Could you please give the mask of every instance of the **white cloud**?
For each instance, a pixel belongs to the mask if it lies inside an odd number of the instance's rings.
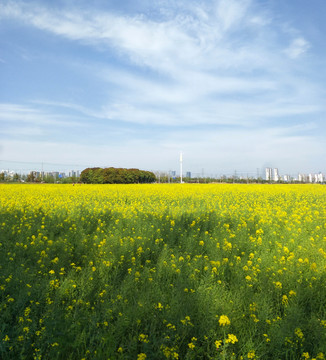
[[[94,61],[95,56],[85,64],[84,58],[79,59],[76,51],[75,72],[86,73],[98,84],[104,99],[99,106],[62,101],[62,97],[26,102],[24,106],[17,103],[0,105],[0,121],[13,124],[7,130],[7,134],[13,134],[16,124],[24,124],[43,133],[45,125],[62,129],[79,125],[91,128],[92,123],[98,120],[111,125],[110,132],[118,133],[127,124],[137,128],[134,142],[119,146],[114,144],[103,147],[94,143],[86,147],[70,144],[70,162],[79,161],[78,157],[92,160],[94,156],[104,160],[107,153],[117,154],[124,163],[120,166],[134,166],[136,159],[142,158],[152,169],[163,148],[168,158],[165,166],[172,162],[173,153],[180,151],[181,145],[191,158],[198,159],[208,158],[211,163],[214,158],[226,165],[235,166],[236,162],[246,164],[246,157],[261,164],[263,157],[278,158],[286,153],[294,156],[309,148],[313,157],[316,153],[314,143],[303,130],[289,125],[297,116],[301,120],[303,115],[312,116],[325,111],[318,85],[309,80],[303,80],[304,69],[299,67],[301,63],[294,69],[293,62],[309,50],[311,44],[297,32],[286,32],[253,0],[213,0],[200,3],[191,1],[169,2],[167,7],[162,0],[160,14],[150,18],[150,13],[134,15],[126,12],[100,11],[95,8],[86,12],[76,8],[48,9],[45,4],[9,2],[0,6],[0,17],[18,20],[19,22],[76,44],[90,48],[96,53],[102,55],[101,60]],[[155,132],[150,136],[157,141],[155,150],[138,135],[146,125],[151,125]],[[53,143],[44,144],[44,154],[51,160],[52,152],[56,147],[56,139],[52,137]],[[13,150],[14,143],[7,142],[7,154]],[[164,131],[165,141],[157,135],[157,129]],[[36,156],[36,146],[31,146],[30,156]],[[284,43],[290,43],[289,47],[284,52]],[[292,137],[290,131],[302,133]],[[62,149],[69,149],[62,142]],[[54,153],[53,161],[60,154]]]
[[[44,140],[55,137],[63,133],[64,134],[72,130],[81,129],[87,125],[83,122],[80,121],[82,117],[70,116],[65,114],[32,104],[28,105],[0,103],[0,132],[1,142],[5,139],[30,139],[37,140],[43,138]]]
[[[297,91],[296,87],[273,75],[276,66],[279,72],[281,59],[267,48],[261,47],[261,40],[254,37],[239,43],[229,34],[230,30],[242,32],[256,18],[255,25],[264,33],[267,22],[262,15],[253,15],[250,11],[251,1],[220,0],[211,3],[217,5],[215,14],[210,7],[184,6],[189,15],[183,16],[174,14],[167,19],[160,21],[149,20],[146,16],[124,16],[111,13],[81,12],[70,10],[51,12],[41,7],[8,5],[3,7],[3,15],[14,16],[39,28],[67,38],[95,45],[113,46],[129,56],[132,61],[169,76],[165,78],[137,75],[130,71],[110,66],[103,66],[99,71],[96,64],[93,69],[88,69],[115,87],[113,98],[100,112],[86,111],[93,116],[139,123],[174,124],[213,123],[239,123],[260,116],[266,117],[288,115],[304,112],[315,111],[316,106],[295,100]],[[287,52],[290,57],[297,57],[308,44],[300,38],[295,40]],[[271,101],[268,96],[274,97],[278,92],[282,102],[277,108],[273,108],[275,100]],[[265,98],[258,103],[256,98],[257,94],[265,94]],[[233,94],[237,95],[237,101],[224,98]],[[252,72],[261,71],[261,76],[252,76]],[[289,96],[294,97],[293,101],[285,101]]]
[[[44,126],[49,125],[53,125],[65,127],[77,127],[84,126],[78,121],[72,121],[68,116],[46,111],[46,110],[28,105],[0,103],[0,121],[3,122],[15,123],[22,124],[26,123],[32,126],[35,125],[40,125]]]
[[[253,60],[252,52],[258,50],[250,40],[246,46],[240,45],[232,39],[228,33],[230,29],[242,32],[248,24],[252,22],[250,15],[246,16],[251,3],[247,1],[222,0],[211,3],[216,5],[216,12],[212,12],[211,8],[188,7],[184,4],[184,11],[191,11],[187,16],[182,16],[178,13],[167,19],[154,21],[144,16],[115,15],[114,13],[98,13],[94,11],[84,12],[73,10],[65,10],[54,12],[49,11],[45,8],[24,4],[20,6],[16,5],[3,5],[0,17],[13,17],[21,21],[65,38],[84,42],[89,44],[114,47],[126,54],[132,61],[175,76],[181,71],[187,69],[215,69],[231,67],[233,68],[243,64],[250,65]],[[262,17],[259,27],[264,27]]]
[[[261,37],[269,32],[269,20],[263,12],[258,13],[252,9],[252,2],[248,0],[215,0],[201,6],[190,3],[183,3],[177,7],[176,12],[171,11],[168,18],[154,20],[144,15],[118,15],[112,12],[99,12],[92,10],[87,12],[74,9],[51,11],[41,6],[34,6],[27,3],[11,3],[0,6],[0,17],[16,18],[23,23],[28,24],[68,39],[99,47],[114,48],[118,53],[126,55],[135,64],[148,67],[156,71],[162,72],[174,78],[181,76],[191,76],[193,71],[208,71],[214,72],[219,71],[232,70],[238,73],[258,69],[267,69],[280,60],[269,48],[269,39],[263,44]],[[308,43],[302,38],[295,38],[286,52],[291,57],[296,57],[308,49]],[[253,31],[248,39],[244,36],[247,31]]]
[[[310,47],[310,45],[308,41],[301,37],[300,37],[293,40],[290,45],[285,51],[285,52],[290,58],[295,59],[297,58],[306,52],[307,52]]]
[[[248,7],[249,1],[239,0],[241,1],[229,0],[222,0],[217,3],[217,14],[219,22],[223,31],[227,31],[227,30],[239,27],[246,13]]]
[[[10,136],[11,138],[22,137],[26,138],[27,137],[38,137],[44,135],[44,131],[38,127],[13,126],[7,127],[3,127],[3,125],[0,129],[0,134],[6,137]]]

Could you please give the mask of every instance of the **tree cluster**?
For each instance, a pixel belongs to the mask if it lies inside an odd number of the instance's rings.
[[[88,168],[82,171],[80,177],[80,181],[87,184],[121,184],[144,183],[152,183],[157,180],[153,172],[136,169],[112,168],[114,167],[106,168],[96,168]]]

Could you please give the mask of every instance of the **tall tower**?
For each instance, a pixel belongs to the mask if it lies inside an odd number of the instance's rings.
[[[183,159],[182,156],[182,151],[180,154],[180,183],[182,183],[182,171],[183,171],[182,167],[182,163]]]

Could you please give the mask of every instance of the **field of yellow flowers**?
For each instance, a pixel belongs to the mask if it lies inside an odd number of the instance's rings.
[[[319,185],[201,185],[197,184],[107,185],[0,185],[0,359],[7,359],[213,359],[324,359],[326,355],[326,187]]]

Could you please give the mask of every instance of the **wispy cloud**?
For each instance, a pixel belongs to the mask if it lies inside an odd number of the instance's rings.
[[[293,40],[290,45],[285,51],[285,52],[290,58],[295,59],[299,57],[301,55],[308,51],[310,45],[304,38],[300,37]]]
[[[49,125],[54,125],[62,127],[68,127],[83,126],[83,124],[78,121],[74,121],[66,115],[62,114],[62,115],[55,113],[46,111],[38,107],[34,107],[30,105],[12,104],[4,103],[0,104],[0,122],[14,122],[20,124],[26,123],[30,125],[40,125],[44,126]]]
[[[41,2],[4,1],[0,6],[0,19],[19,22],[19,26],[31,28],[59,41],[67,42],[78,49],[86,49],[97,55],[89,58],[75,56],[72,66],[77,74],[86,75],[97,84],[89,92],[89,97],[93,99],[97,94],[90,93],[98,86],[102,96],[99,102],[80,102],[77,95],[68,100],[58,93],[57,98],[28,94],[23,104],[16,102],[0,104],[0,121],[6,122],[8,129],[7,134],[13,134],[17,124],[24,124],[42,135],[52,124],[57,129],[85,127],[89,135],[93,126],[121,137],[121,149],[115,142],[112,146],[118,154],[124,153],[123,146],[130,149],[133,135],[133,146],[141,153],[149,152],[154,154],[150,140],[144,141],[147,135],[167,153],[175,151],[182,145],[189,153],[195,148],[199,156],[205,156],[204,150],[216,155],[231,142],[236,149],[233,154],[241,154],[241,144],[248,142],[245,152],[253,159],[262,160],[253,152],[265,148],[265,156],[272,156],[271,152],[280,156],[283,152],[304,142],[308,148],[315,148],[308,134],[317,114],[324,114],[325,108],[320,84],[306,76],[307,59],[304,55],[313,50],[312,44],[300,30],[287,31],[279,19],[275,20],[268,8],[253,0],[212,0],[201,2],[181,0],[177,2],[165,0],[151,3],[143,13],[92,8],[82,10],[74,5],[53,9]],[[64,53],[59,53],[58,59],[62,64],[66,61]],[[267,145],[275,149],[267,152]],[[86,153],[90,149],[78,148]],[[251,151],[249,145],[256,144]]]
[[[81,41],[87,45],[113,47],[125,54],[138,65],[143,65],[174,76],[178,74],[184,75],[184,71],[203,70],[217,71],[238,68],[238,72],[243,71],[242,66],[246,65],[246,70],[254,68],[262,68],[276,57],[271,51],[269,57],[264,55],[271,50],[267,42],[262,48],[262,40],[259,31],[264,35],[268,32],[268,20],[264,19],[264,15],[257,16],[251,7],[251,1],[245,0],[222,0],[209,2],[209,6],[189,5],[185,2],[181,2],[177,8],[178,12],[171,13],[169,18],[163,18],[159,20],[150,19],[145,14],[136,16],[120,15],[108,12],[100,13],[93,10],[85,12],[74,9],[52,11],[32,4],[11,2],[1,6],[0,17],[16,18],[24,23],[74,41]],[[307,43],[303,38],[293,39],[292,49],[307,49]]]
[[[180,13],[180,4],[176,13],[170,13],[170,17],[154,21],[145,15],[139,16],[117,15],[113,13],[99,13],[95,11],[85,12],[68,9],[54,12],[40,6],[34,6],[27,3],[17,3],[11,2],[1,8],[1,17],[13,17],[25,23],[73,41],[80,41],[88,45],[115,48],[123,62],[123,54],[128,56],[129,61],[136,66],[146,67],[155,72],[165,74],[166,78],[141,75],[121,69],[109,67],[100,72],[107,81],[123,89],[114,103],[108,105],[123,108],[122,104],[126,102],[125,108],[135,108],[136,103],[149,104],[149,113],[152,106],[158,104],[174,106],[205,102],[207,107],[215,111],[213,104],[218,102],[221,97],[231,94],[236,94],[239,105],[247,103],[250,95],[256,103],[258,94],[273,97],[278,93],[283,99],[289,97],[296,98],[296,84],[286,83],[281,77],[288,68],[280,50],[279,55],[275,50],[276,43],[271,44],[268,37],[269,25],[263,14],[259,15],[252,8],[252,2],[248,0],[222,0],[210,2],[202,7],[182,3],[184,14]],[[301,37],[290,40],[292,45],[285,51],[290,58],[296,58],[309,49],[308,42]],[[302,99],[298,99],[299,110],[302,104]],[[284,114],[291,113],[291,105]],[[140,99],[143,91],[143,100]]]

